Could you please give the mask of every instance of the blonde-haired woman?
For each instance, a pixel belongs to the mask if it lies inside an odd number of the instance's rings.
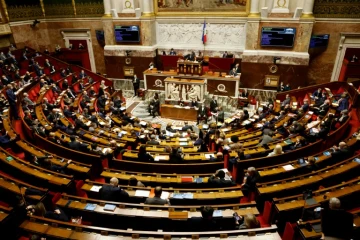
[[[257,219],[254,214],[248,214],[244,216],[244,221],[239,227],[239,229],[249,229],[260,228],[260,224],[258,220]]]
[[[279,155],[284,153],[282,150],[282,146],[279,144],[277,144],[274,149],[273,152],[269,153],[268,156],[274,156]]]

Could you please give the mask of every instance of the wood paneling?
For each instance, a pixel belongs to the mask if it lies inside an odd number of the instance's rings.
[[[275,89],[273,88],[268,88],[264,86],[265,75],[280,75],[280,82],[284,82],[284,84],[289,83],[291,88],[294,89],[300,86],[307,86],[307,78],[308,66],[288,65],[278,65],[278,70],[275,74],[270,73],[269,68],[270,64],[252,63],[246,62],[242,62],[241,66],[242,72],[241,79],[241,83],[240,87],[250,88],[265,89]]]
[[[150,63],[155,61],[155,57],[129,57],[131,59],[131,63],[126,65],[125,61],[128,57],[110,56],[105,56],[105,62],[107,74],[107,77],[112,78],[118,78],[123,79],[124,77],[123,67],[126,66],[130,66],[134,67],[135,74],[141,79],[143,79],[143,70],[144,72],[148,68]]]

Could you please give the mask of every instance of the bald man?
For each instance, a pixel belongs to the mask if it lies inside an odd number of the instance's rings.
[[[162,188],[159,186],[158,185],[155,189],[154,193],[154,197],[152,198],[147,198],[145,202],[145,204],[154,205],[163,205],[167,204],[170,205],[169,200],[167,199],[163,199],[161,198],[162,192]]]
[[[103,187],[99,190],[100,196],[102,200],[118,202],[122,202],[127,200],[129,196],[129,194],[125,191],[121,189],[118,185],[119,182],[117,178],[114,177],[110,179],[110,185],[103,185]]]
[[[353,155],[353,153],[350,149],[345,142],[341,142],[340,141],[339,146],[333,146],[332,150],[333,152],[331,153],[332,157],[333,158],[337,160],[338,162],[349,158]]]

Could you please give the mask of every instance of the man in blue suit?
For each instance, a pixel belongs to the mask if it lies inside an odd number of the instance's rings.
[[[10,84],[7,85],[8,89],[6,91],[6,96],[7,94],[9,105],[10,103],[10,108],[12,112],[12,116],[17,120],[19,119],[18,114],[17,106],[16,105],[17,99],[15,94],[13,90],[13,86]]]
[[[337,112],[340,112],[344,110],[348,110],[349,104],[348,99],[346,94],[342,94],[340,99],[338,101],[338,105]]]

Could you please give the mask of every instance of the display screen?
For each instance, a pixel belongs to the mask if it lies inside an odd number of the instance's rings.
[[[116,42],[140,42],[140,33],[139,26],[115,26],[115,38]]]
[[[310,48],[325,47],[325,49],[328,45],[330,35],[329,34],[326,34],[322,35],[314,35],[311,37],[310,44]]]
[[[270,46],[277,47],[293,47],[296,32],[296,28],[276,27],[263,27],[262,30],[261,42],[261,46],[266,47]]]
[[[98,41],[105,41],[104,31],[102,30],[97,30],[95,31],[96,33],[96,37]]]

